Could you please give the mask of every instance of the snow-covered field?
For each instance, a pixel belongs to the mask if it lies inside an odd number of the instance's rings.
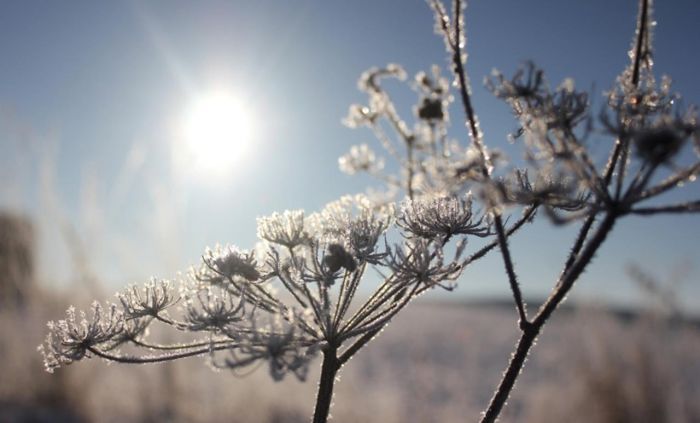
[[[290,377],[279,383],[272,382],[263,366],[247,376],[213,372],[198,358],[165,366],[106,365],[96,360],[78,363],[52,375],[44,374],[36,348],[44,334],[45,311],[32,311],[22,316],[0,312],[0,347],[2,379],[0,386],[0,422],[31,421],[160,422],[306,422],[312,412],[320,359],[304,384]],[[539,340],[503,416],[503,422],[700,422],[700,332],[694,324],[675,324],[648,316],[622,318],[604,310],[590,307],[563,310],[555,316]],[[331,412],[336,422],[475,422],[488,401],[516,341],[515,311],[506,306],[418,303],[410,307],[342,369]],[[34,421],[20,416],[32,414]],[[72,419],[74,413],[84,420]]]

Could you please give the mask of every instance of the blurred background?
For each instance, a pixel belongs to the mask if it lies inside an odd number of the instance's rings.
[[[433,33],[433,14],[423,1],[290,2],[174,1],[57,2],[32,0],[0,1],[0,253],[0,421],[213,421],[270,422],[305,421],[312,410],[316,375],[304,385],[290,379],[274,385],[263,369],[245,378],[210,371],[200,360],[150,367],[107,366],[95,360],[45,374],[36,348],[45,336],[45,321],[62,318],[67,305],[85,306],[94,299],[107,299],[129,283],[140,283],[152,276],[171,278],[196,263],[207,246],[230,243],[246,249],[255,246],[255,218],[287,209],[314,211],[343,194],[363,192],[376,182],[339,173],[337,159],[355,144],[373,142],[370,132],[345,128],[340,123],[351,103],[366,101],[355,85],[360,73],[371,67],[400,62],[411,75],[447,60],[442,40]],[[503,421],[700,422],[700,336],[696,317],[700,311],[699,253],[700,226],[697,217],[675,216],[671,218],[630,218],[623,221],[577,286],[563,311],[544,333],[505,413]],[[385,332],[343,370],[332,414],[340,422],[445,422],[475,419],[489,398],[517,337],[514,314],[499,257],[494,254],[467,271],[455,293],[433,292],[396,319]],[[625,66],[635,24],[636,0],[579,2],[472,0],[466,12],[468,63],[476,108],[488,143],[516,159],[519,148],[508,143],[507,134],[517,128],[508,108],[484,90],[480,81],[495,67],[510,75],[525,59],[544,67],[553,86],[567,76],[592,93],[594,110],[602,108],[605,93]],[[656,7],[655,60],[657,75],[670,74],[686,105],[700,104],[699,57],[686,50],[700,44],[695,26],[700,16],[700,2],[681,0]],[[555,227],[542,220],[512,240],[523,291],[533,307],[548,294],[577,227]],[[410,122],[417,95],[405,84],[387,82],[402,116]],[[465,140],[458,107],[453,104],[451,136]],[[680,189],[676,198],[700,198],[697,183]],[[593,151],[605,152],[610,139],[593,134]]]

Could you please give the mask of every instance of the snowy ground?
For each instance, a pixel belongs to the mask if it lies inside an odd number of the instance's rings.
[[[503,416],[503,422],[700,422],[700,331],[691,324],[673,324],[647,316],[630,319],[599,309],[562,310],[545,330],[533,352]],[[70,418],[73,413],[88,421],[111,422],[306,422],[311,412],[320,361],[315,362],[306,384],[289,377],[280,383],[271,382],[264,367],[245,377],[213,372],[198,358],[168,366],[108,366],[97,360],[79,363],[50,376],[43,372],[35,349],[44,334],[42,315],[19,317],[0,312],[0,350],[3,378],[0,389],[0,422],[29,421],[20,417],[29,407],[36,421],[81,421]],[[410,307],[342,369],[331,414],[337,422],[427,423],[476,421],[496,385],[516,340],[515,311],[506,306],[438,304],[420,303]]]

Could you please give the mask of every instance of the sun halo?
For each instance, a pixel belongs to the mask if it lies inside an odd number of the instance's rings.
[[[250,148],[253,132],[253,120],[244,103],[230,91],[217,90],[202,95],[195,98],[186,113],[183,124],[181,149],[182,164],[191,170],[208,175],[220,175],[229,173],[239,164]]]

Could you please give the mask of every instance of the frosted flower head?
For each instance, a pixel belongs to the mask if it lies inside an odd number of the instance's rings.
[[[283,323],[278,316],[272,323],[264,327],[254,324],[253,328],[242,338],[238,347],[232,351],[230,356],[226,359],[224,364],[218,366],[232,369],[241,368],[262,360],[268,362],[270,376],[276,381],[281,381],[289,373],[293,373],[300,381],[304,381],[308,373],[308,365],[315,355],[317,349],[314,342],[299,337],[293,325],[289,323]],[[287,317],[293,323],[293,318]]]
[[[117,294],[117,296],[127,317],[131,319],[147,316],[155,317],[162,312],[179,301],[179,299],[174,293],[169,281],[152,279],[151,281],[145,284],[143,288],[132,285],[122,292]]]
[[[49,332],[44,343],[38,348],[44,358],[44,365],[47,371],[51,373],[57,368],[82,359],[89,356],[91,347],[103,344],[114,344],[124,330],[125,319],[123,315],[114,304],[109,304],[106,311],[100,303],[96,302],[92,304],[92,317],[81,311],[78,316],[74,307],[70,307],[67,311],[67,318],[56,322],[52,321],[48,322]]]
[[[386,231],[390,223],[389,218],[378,216],[368,211],[366,211],[348,224],[346,235],[347,242],[353,254],[361,261],[375,264],[386,255],[382,252],[377,252],[377,247],[379,239]]]
[[[543,112],[542,118],[546,121],[548,129],[554,129],[566,131],[576,127],[580,123],[588,117],[589,105],[589,100],[587,92],[579,92],[574,90],[573,80],[567,79],[559,87],[545,105]]]
[[[432,77],[425,72],[420,72],[416,75],[414,89],[419,92],[420,96],[419,104],[415,108],[414,112],[419,119],[432,123],[448,121],[448,109],[449,104],[452,100],[449,90],[449,84],[448,80],[440,75],[440,68],[437,66],[432,66]]]
[[[534,182],[530,181],[528,169],[518,169],[501,184],[502,199],[507,202],[524,205],[542,205],[567,211],[574,211],[582,209],[586,204],[587,196],[576,188],[576,180],[563,174],[554,174],[546,169],[539,169]]]
[[[371,174],[382,170],[384,166],[384,161],[376,156],[374,152],[365,144],[351,147],[350,152],[344,155],[339,158],[339,166],[341,171],[347,174],[352,175],[361,171],[367,172]]]
[[[258,280],[261,275],[257,268],[257,264],[253,253],[240,250],[235,247],[230,246],[222,251],[218,256],[213,256],[205,260],[211,269],[223,277],[228,278],[232,278],[238,276],[252,282]]]
[[[376,120],[379,116],[377,112],[369,108],[369,107],[357,104],[352,104],[349,109],[348,114],[342,121],[343,124],[350,128],[356,128],[365,125],[372,125]]]
[[[474,219],[471,194],[464,197],[441,197],[429,199],[409,200],[404,203],[397,222],[410,236],[431,239],[450,237],[454,235],[474,235],[482,237],[491,234],[487,226],[482,226],[482,219]]]
[[[309,241],[309,236],[306,232],[304,226],[304,214],[303,210],[297,210],[293,211],[286,211],[282,214],[278,213],[273,213],[270,217],[257,218],[257,233],[259,238],[275,244],[283,245],[290,250]]]
[[[567,78],[554,90],[549,87],[544,76],[544,72],[531,62],[526,62],[514,75],[509,81],[499,71],[493,70],[491,78],[486,78],[486,86],[495,96],[505,101],[512,107],[514,114],[521,122],[521,127],[510,137],[515,140],[525,134],[529,147],[537,149],[539,154],[550,158],[563,151],[567,151],[568,146],[562,142],[570,132],[589,117],[589,101],[587,93],[575,91],[573,79]],[[547,136],[548,131],[558,131],[552,142]]]
[[[451,286],[444,285],[444,281],[455,281],[459,276],[462,270],[455,260],[445,265],[442,249],[431,244],[431,242],[423,239],[417,239],[406,242],[402,248],[397,246],[386,258],[385,263],[395,274],[397,283],[419,283],[431,286],[441,286],[451,290]],[[461,254],[462,246],[458,246],[458,254]]]
[[[607,94],[607,102],[610,109],[628,119],[632,118],[634,119],[649,115],[661,111],[670,109],[679,97],[671,92],[671,79],[667,77],[663,77],[658,87],[651,72],[646,73],[645,83],[638,86],[630,83],[630,70],[628,69],[619,77],[616,84]]]
[[[229,326],[242,320],[244,316],[244,294],[237,298],[227,291],[214,292],[210,287],[209,289],[201,290],[186,299],[186,313],[185,318],[188,324],[188,329],[194,331],[211,331],[215,332],[222,331],[230,333]]]
[[[513,77],[509,80],[497,69],[492,70],[491,78],[485,79],[485,84],[490,91],[497,97],[510,102],[521,99],[538,101],[545,95],[546,89],[546,82],[544,78],[544,72],[540,69],[532,62],[528,61],[516,71]]]
[[[376,252],[376,246],[380,237],[388,227],[393,215],[393,208],[389,206],[376,210],[365,195],[347,196],[327,205],[322,212],[312,215],[319,239],[323,242],[342,245],[348,252],[361,261],[366,261],[372,263],[382,258],[382,254]]]

